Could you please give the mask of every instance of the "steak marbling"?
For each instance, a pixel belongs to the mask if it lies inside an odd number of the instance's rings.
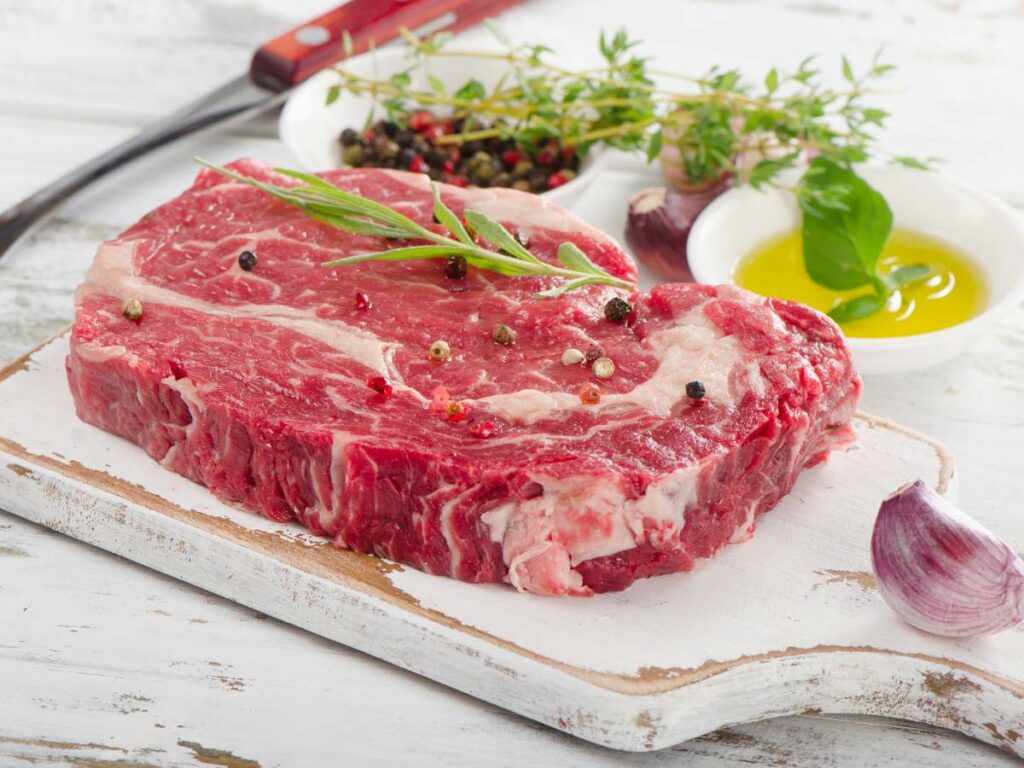
[[[834,446],[847,441],[860,384],[835,324],[817,312],[793,303],[764,299],[734,287],[671,284],[631,297],[638,312],[623,326],[603,318],[603,304],[616,292],[598,285],[549,300],[534,296],[551,278],[509,278],[474,270],[463,281],[446,278],[442,262],[370,262],[338,269],[317,266],[325,260],[385,246],[380,240],[336,231],[250,187],[204,170],[190,189],[101,247],[79,292],[67,372],[80,418],[137,443],[165,467],[207,486],[219,497],[280,521],[294,520],[344,546],[471,582],[507,581],[522,590],[546,594],[581,594],[622,589],[638,578],[685,570],[753,532],[756,518],[789,491],[801,469],[823,460]],[[467,207],[487,212],[521,235],[541,258],[552,260],[558,244],[570,239],[610,273],[633,280],[636,267],[614,241],[558,208],[524,192],[443,188],[443,199],[457,214]],[[325,179],[396,208],[427,226],[431,221],[431,195],[424,176],[364,168],[329,172]],[[576,391],[594,377],[586,366],[561,364],[562,350],[600,345],[617,366],[598,405],[582,405]],[[232,165],[241,172],[283,185],[296,183],[249,160]],[[448,341],[454,354],[446,364],[430,360],[427,347],[438,338]],[[121,316],[121,302],[129,296],[141,300],[145,314],[136,322]],[[494,344],[491,330],[501,322],[517,332],[512,346]],[[461,422],[444,417],[448,397],[470,407]],[[385,375],[394,385],[391,397],[379,397],[366,382]],[[704,383],[707,397],[693,402],[684,393],[690,379]],[[258,254],[256,269],[243,272],[237,258],[244,249]],[[369,309],[356,306],[357,291],[370,299]]]

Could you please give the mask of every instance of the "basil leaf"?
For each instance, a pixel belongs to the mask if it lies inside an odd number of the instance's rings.
[[[836,323],[842,325],[866,317],[881,309],[885,303],[885,297],[874,293],[855,297],[839,304],[827,313]]]
[[[803,212],[802,239],[805,267],[810,277],[822,286],[835,290],[845,290],[872,284],[878,260],[892,227],[892,213],[884,198],[853,171],[825,157],[820,156],[813,161],[802,179],[798,193],[799,204]]]
[[[916,264],[897,268],[884,276],[883,280],[889,290],[894,290],[927,277],[931,275],[931,270],[929,266],[925,264]]]

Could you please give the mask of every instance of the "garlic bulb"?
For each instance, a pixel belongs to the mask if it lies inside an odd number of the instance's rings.
[[[919,480],[900,489],[882,503],[876,521],[871,545],[873,566],[882,595],[888,604],[909,623],[927,632],[950,637],[968,637],[991,634],[1024,622],[1024,561],[1006,544],[932,490]]]

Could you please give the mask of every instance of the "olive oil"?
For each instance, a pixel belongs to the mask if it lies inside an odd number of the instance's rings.
[[[893,293],[885,307],[872,315],[843,325],[844,334],[851,337],[890,337],[914,335],[944,329],[969,319],[984,310],[987,300],[987,289],[981,272],[968,256],[942,240],[914,231],[895,229],[890,235],[879,262],[881,275],[902,266],[925,263],[931,268],[932,274]],[[733,280],[737,285],[763,295],[797,301],[825,312],[845,300],[867,292],[868,288],[835,292],[812,281],[804,268],[800,230],[795,230],[765,243],[739,262],[734,269]]]

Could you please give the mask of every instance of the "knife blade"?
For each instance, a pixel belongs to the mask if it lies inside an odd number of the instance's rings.
[[[404,27],[421,36],[438,31],[457,32],[523,0],[352,0],[263,44],[254,54],[249,72],[239,76],[171,114],[146,127],[127,140],[83,164],[0,214],[0,258],[6,253],[30,227],[72,195],[125,164],[156,149],[199,131],[236,124],[282,104],[291,89],[322,69],[346,57],[363,53],[396,37]]]

